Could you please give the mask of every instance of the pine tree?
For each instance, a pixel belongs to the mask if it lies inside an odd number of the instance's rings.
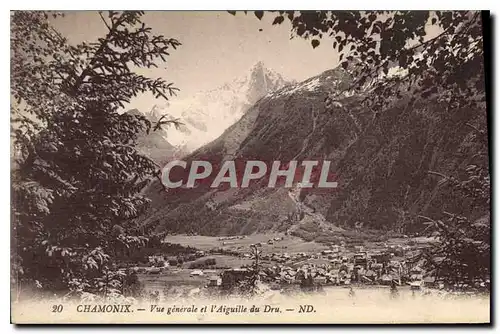
[[[60,294],[89,292],[110,295],[118,292],[121,281],[114,262],[115,250],[138,246],[147,239],[131,221],[147,208],[149,200],[138,193],[153,175],[157,175],[158,169],[154,162],[138,153],[135,147],[138,132],[151,130],[152,124],[144,117],[120,112],[126,103],[139,93],[152,92],[156,97],[168,99],[177,89],[162,79],[149,78],[136,73],[134,69],[157,67],[158,60],[165,61],[170,51],[180,45],[179,41],[155,34],[141,20],[142,12],[109,12],[107,16],[99,14],[107,29],[106,35],[94,41],[72,45],[50,25],[51,15],[55,18],[62,14],[32,11],[15,11],[11,17],[11,123],[15,162],[12,169],[12,251],[13,277],[18,285],[36,283],[37,287]]]

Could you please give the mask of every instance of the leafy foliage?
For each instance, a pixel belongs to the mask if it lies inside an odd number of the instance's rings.
[[[441,177],[437,187],[446,187],[450,192],[467,199],[477,215],[484,214],[477,219],[473,219],[473,211],[467,216],[460,214],[453,214],[445,211],[441,220],[420,216],[426,220],[427,230],[429,234],[437,239],[438,243],[429,251],[425,253],[427,268],[436,274],[440,278],[452,285],[456,289],[470,288],[483,290],[489,286],[491,270],[491,230],[489,213],[490,201],[490,177],[486,166],[472,164],[467,165],[461,176],[447,176],[430,171],[430,173]],[[474,137],[484,140],[486,136],[479,136],[475,133]],[[485,151],[477,153],[481,155],[486,155]],[[483,146],[484,151],[488,146]]]
[[[375,111],[379,111],[391,101],[393,97],[400,98],[404,92],[409,91],[413,96],[425,98],[440,93],[452,109],[467,106],[473,107],[484,101],[483,48],[481,16],[479,12],[460,11],[272,11],[269,14],[275,16],[273,24],[281,24],[288,20],[291,24],[292,35],[311,40],[312,48],[318,47],[323,39],[330,39],[334,50],[339,54],[339,64],[356,78],[348,90],[356,89],[362,92],[368,84],[373,93],[363,103]],[[390,69],[397,69],[398,75],[390,74]],[[336,100],[339,92],[335,92],[330,98]],[[264,13],[255,14],[260,20]]]
[[[135,68],[157,66],[158,59],[164,61],[171,50],[181,45],[177,40],[154,34],[141,20],[142,12],[109,12],[106,18],[100,13],[102,19],[108,30],[106,35],[96,41],[72,45],[51,26],[49,12],[19,11],[13,13],[11,21],[11,93],[13,97],[11,105],[11,122],[15,161],[12,173],[13,260],[17,281],[29,284],[35,280],[41,288],[54,291],[105,294],[121,285],[113,261],[117,253],[142,245],[148,239],[131,221],[147,209],[148,199],[138,194],[151,177],[159,172],[154,162],[138,153],[135,148],[138,133],[151,130],[152,125],[144,116],[120,114],[119,109],[133,97],[144,92],[153,92],[155,96],[168,99],[177,89],[162,79],[153,79],[134,73]],[[56,19],[60,14],[54,13]]]
[[[441,219],[425,218],[431,222],[427,230],[439,241],[428,257],[428,267],[449,283],[467,283],[470,287],[489,279],[490,271],[490,231],[489,224],[478,222],[477,217],[485,217],[489,222],[490,196],[486,126],[484,121],[485,91],[483,60],[483,24],[480,12],[460,11],[272,11],[273,24],[281,24],[289,20],[292,35],[311,40],[312,47],[316,48],[327,39],[331,40],[333,49],[338,53],[340,66],[353,77],[352,83],[346,89],[332,92],[327,99],[327,106],[332,106],[347,91],[356,91],[365,98],[360,102],[362,106],[374,112],[374,123],[381,112],[386,111],[397,102],[408,101],[408,108],[427,100],[444,106],[452,123],[469,127],[470,133],[466,138],[469,147],[481,147],[474,156],[468,157],[452,175],[445,175],[438,171],[428,171],[429,175],[441,176],[436,187],[446,187],[452,196],[461,197],[471,210],[467,215],[444,212]],[[404,225],[417,219],[406,208],[393,208]],[[460,118],[473,120],[461,125]],[[404,202],[408,206],[406,193]],[[459,113],[468,113],[467,117]]]
[[[440,220],[435,220],[429,219],[427,224],[433,235],[438,241],[437,245],[429,252],[425,254],[427,267],[439,278],[452,285],[454,289],[468,288],[483,289],[487,288],[489,283],[491,270],[490,265],[491,254],[490,237],[490,225],[484,220],[471,221],[464,216],[447,213],[446,219]]]
[[[233,288],[238,295],[249,298],[254,297],[260,293],[260,277],[261,265],[259,262],[262,251],[258,245],[252,244],[250,247],[251,256],[254,260],[251,267],[247,268],[248,271],[246,275],[233,284]]]

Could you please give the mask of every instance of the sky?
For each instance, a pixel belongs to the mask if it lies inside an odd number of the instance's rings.
[[[145,23],[150,26],[155,34],[161,34],[166,37],[178,39],[182,44],[177,50],[173,50],[165,63],[155,69],[144,72],[154,77],[160,77],[170,82],[180,89],[179,98],[183,98],[200,91],[211,89],[244,75],[256,62],[262,61],[265,66],[278,72],[286,79],[301,81],[336,66],[338,59],[337,54],[332,47],[332,43],[325,38],[317,48],[313,49],[309,41],[296,37],[290,40],[290,23],[286,21],[280,25],[272,25],[273,15],[266,12],[261,22],[250,12],[246,15],[240,11],[234,16],[226,12],[214,11],[152,11],[146,13],[143,18]],[[66,13],[65,17],[56,19],[52,25],[73,43],[95,40],[106,34],[106,27],[96,11],[73,11]],[[158,102],[151,96],[142,96],[131,102],[131,107],[142,109],[151,107]]]

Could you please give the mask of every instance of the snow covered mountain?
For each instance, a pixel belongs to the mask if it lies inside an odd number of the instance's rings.
[[[278,90],[291,83],[274,71],[266,68],[262,62],[258,62],[244,75],[209,91],[203,91],[186,98],[175,98],[163,105],[155,105],[147,116],[158,119],[166,113],[169,119],[179,119],[183,124],[178,130],[171,126],[165,135],[168,142],[180,150],[187,152],[191,152],[217,138],[230,126],[239,120],[251,106],[267,94]]]
[[[234,235],[269,232],[287,232],[305,239],[327,242],[338,242],[338,235],[351,239],[353,235],[341,234],[362,224],[367,237],[375,230],[399,231],[403,223],[408,231],[419,231],[426,227],[421,221],[409,219],[407,215],[418,212],[428,217],[441,215],[444,208],[453,212],[472,214],[479,219],[486,214],[479,206],[459,193],[440,186],[431,172],[437,170],[445,175],[451,175],[465,166],[484,143],[475,140],[470,131],[463,126],[466,121],[486,129],[486,112],[483,108],[454,110],[454,117],[434,98],[419,98],[409,109],[407,101],[413,96],[409,93],[384,108],[377,116],[361,102],[375,95],[373,91],[349,91],[354,77],[339,67],[268,94],[248,109],[244,115],[218,138],[184,158],[188,164],[195,160],[207,160],[220,167],[224,161],[234,160],[238,163],[250,160],[270,161],[313,160],[327,160],[331,162],[330,170],[339,186],[335,189],[268,187],[268,178],[264,177],[245,188],[220,187],[215,189],[210,186],[217,173],[213,173],[197,187],[171,189],[167,196],[159,181],[155,180],[144,193],[152,200],[150,209],[142,219],[144,224],[154,226],[160,231],[214,235]],[[340,96],[329,108],[324,100],[331,95]],[[487,165],[488,157],[476,155],[476,164]],[[179,178],[186,179],[181,171]]]
[[[137,143],[136,147],[140,153],[150,158],[160,165],[166,164],[164,163],[183,154],[185,152],[180,152],[166,140],[166,131],[163,129],[155,131],[151,131],[147,134],[145,130],[138,134]],[[160,119],[151,114],[146,114],[146,116],[151,123],[154,124]],[[142,113],[137,109],[132,109],[126,112],[131,115],[139,115]]]

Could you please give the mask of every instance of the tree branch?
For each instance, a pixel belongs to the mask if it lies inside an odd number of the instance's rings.
[[[112,28],[110,27],[104,18],[101,11],[99,11],[99,15],[104,23],[108,29],[110,32]]]
[[[427,173],[433,175],[441,176],[441,177],[446,179],[449,177],[441,173],[432,171],[428,171]]]

